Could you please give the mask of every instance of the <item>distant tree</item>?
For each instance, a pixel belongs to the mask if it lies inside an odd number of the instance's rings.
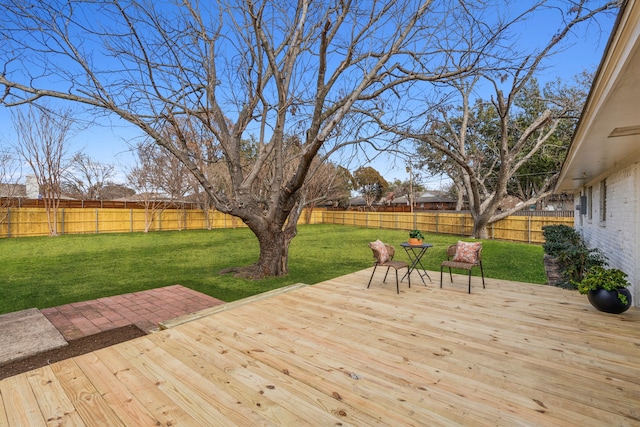
[[[126,198],[135,195],[135,190],[126,186],[127,185],[110,182],[106,182],[103,186],[100,192],[102,200],[113,200],[117,199]]]
[[[442,176],[448,177],[450,182],[449,187],[446,191],[456,199],[456,205],[455,209],[458,211],[462,210],[464,206],[464,199],[466,195],[463,181],[458,167],[456,163],[449,159],[447,155],[441,151],[434,149],[430,144],[418,144],[416,146],[416,152],[421,159],[417,166],[428,171],[431,177]]]
[[[329,198],[332,200],[335,207],[341,207],[346,208],[351,197],[351,192],[354,188],[354,179],[349,170],[342,166],[337,166],[336,169],[335,181],[333,183],[334,191]]]
[[[318,163],[310,173],[310,177],[302,188],[302,205],[306,209],[305,214],[306,216],[305,220],[308,224],[314,209],[322,202],[330,200],[335,203],[343,203],[349,198],[352,185],[352,178],[348,170],[342,167],[329,162],[321,162],[317,160]]]
[[[9,209],[13,201],[12,199],[18,196],[18,186],[17,182],[20,177],[20,166],[18,161],[16,161],[16,156],[14,152],[7,147],[0,146],[0,225],[2,225],[6,220],[9,214]]]
[[[578,120],[586,98],[587,92],[593,80],[594,74],[586,71],[573,78],[571,85],[558,79],[548,83],[541,88],[536,79],[532,79],[517,96],[514,103],[519,112],[516,119],[519,123],[513,125],[517,128],[523,128],[525,124],[532,121],[546,108],[553,108],[558,105],[575,104],[565,109],[564,120],[560,120],[555,131],[540,149],[534,153],[527,162],[523,164],[513,176],[508,185],[507,194],[516,196],[521,200],[532,200],[531,204],[541,199],[540,194],[551,185],[555,184],[555,178],[560,171],[573,135],[574,128]]]
[[[393,192],[393,197],[399,197],[408,194],[410,185],[409,181],[402,181],[396,178],[391,182],[389,184],[389,191]]]
[[[186,179],[189,175],[186,171],[184,165],[175,157],[171,155],[163,148],[154,144],[140,143],[136,149],[136,164],[132,167],[127,175],[129,185],[136,190],[136,199],[144,205],[145,215],[145,223],[144,232],[148,232],[156,219],[166,208],[177,201],[182,201],[189,188],[189,184]]]
[[[506,97],[498,90],[491,103],[479,99],[473,104],[467,101],[474,88],[473,84],[459,86],[464,101],[459,114],[443,112],[441,119],[432,121],[430,131],[423,133],[419,140],[423,154],[433,149],[438,153],[433,157],[441,161],[440,170],[447,173],[457,185],[460,194],[465,194],[474,220],[474,236],[486,238],[486,226],[551,194],[569,143],[572,130],[576,123],[588,90],[588,86],[547,85],[544,91],[539,90],[536,80],[532,78],[514,88],[515,92]],[[497,210],[507,195],[519,197],[521,202],[510,208]]]
[[[379,200],[385,193],[389,186],[386,180],[380,175],[378,171],[371,167],[361,167],[354,172],[353,175],[356,189],[361,193],[364,198],[366,206],[371,209],[374,203]]]
[[[416,178],[414,181],[408,180],[403,181],[396,179],[391,183],[389,185],[388,189],[392,194],[394,198],[401,197],[407,197],[408,202],[412,193],[414,194],[414,199],[416,198],[415,195],[419,194],[427,189]]]
[[[62,192],[72,197],[84,200],[105,200],[103,190],[105,187],[115,175],[115,168],[113,165],[97,162],[93,160],[87,155],[83,153],[76,153],[70,160],[69,165],[63,177],[62,186]]]
[[[36,178],[45,207],[47,222],[50,236],[58,236],[58,211],[60,200],[62,178],[68,165],[66,157],[69,139],[73,131],[74,121],[71,110],[67,109],[52,109],[31,104],[25,109],[15,110],[12,114],[17,140],[16,148],[21,157],[29,166]]]
[[[231,192],[231,188],[229,172],[222,153],[221,147],[214,136],[200,123],[201,117],[180,116],[175,119],[179,126],[173,126],[167,123],[163,124],[162,133],[176,145],[184,144],[191,154],[191,158],[208,182],[220,193],[227,194]],[[207,229],[213,228],[211,214],[215,207],[215,203],[198,178],[182,165],[173,164],[173,172],[168,170],[167,174],[174,173],[172,180],[186,186],[185,193],[190,201],[196,203],[203,211]],[[165,151],[168,155],[172,155],[169,151]],[[171,163],[166,159],[164,163]]]
[[[424,108],[414,112],[403,111],[406,115],[401,121],[385,118],[376,111],[368,112],[385,129],[396,134],[399,138],[412,140],[442,154],[441,160],[449,163],[448,170],[462,185],[474,223],[473,236],[487,238],[487,226],[524,207],[552,194],[559,167],[552,173],[545,172],[534,177],[531,173],[520,174],[521,170],[529,172],[540,166],[553,169],[563,157],[566,140],[579,116],[588,88],[580,84],[570,86],[558,84],[546,86],[544,91],[538,90],[535,77],[543,61],[550,56],[559,43],[574,32],[579,24],[592,22],[598,14],[614,10],[620,5],[618,1],[601,2],[594,8],[588,0],[577,0],[568,3],[569,10],[559,9],[563,18],[559,28],[542,47],[523,54],[517,53],[514,48],[510,59],[506,57],[494,70],[479,70],[462,77],[450,80],[441,86],[443,97],[436,106],[431,99]],[[510,209],[498,209],[510,190],[519,192],[525,199]],[[490,100],[486,100],[476,96],[480,88],[491,92]],[[541,2],[526,13],[532,13],[546,2]]]

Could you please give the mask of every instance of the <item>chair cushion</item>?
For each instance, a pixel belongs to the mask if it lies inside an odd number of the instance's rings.
[[[369,243],[369,247],[373,250],[375,257],[378,263],[383,264],[389,259],[389,255],[384,243],[379,240]]]
[[[481,248],[482,244],[481,242],[468,242],[458,241],[455,254],[453,258],[453,262],[458,262],[469,263],[474,264],[478,262],[478,250]]]
[[[475,265],[470,263],[464,262],[446,261],[441,262],[441,267],[457,268],[458,269],[471,270]]]

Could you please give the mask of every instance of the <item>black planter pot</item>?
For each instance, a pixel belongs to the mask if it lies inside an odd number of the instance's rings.
[[[632,300],[631,294],[629,290],[625,288],[623,288],[616,291],[609,291],[602,289],[588,291],[588,300],[597,310],[609,313],[619,314],[627,310],[631,306]],[[618,292],[626,296],[627,298],[627,304],[623,304],[618,297]]]

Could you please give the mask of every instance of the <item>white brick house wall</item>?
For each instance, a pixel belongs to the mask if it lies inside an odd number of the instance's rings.
[[[640,264],[638,260],[640,253],[640,200],[639,196],[640,186],[640,167],[637,162],[630,166],[588,183],[583,188],[581,193],[574,194],[574,199],[576,206],[580,205],[580,196],[586,196],[588,204],[585,215],[581,215],[580,211],[576,211],[575,228],[583,237],[588,247],[601,249],[609,261],[609,267],[622,269],[627,274],[632,285],[630,289],[633,296],[633,305],[640,308]],[[603,195],[606,200],[606,205],[603,210]],[[602,190],[606,182],[606,191]]]

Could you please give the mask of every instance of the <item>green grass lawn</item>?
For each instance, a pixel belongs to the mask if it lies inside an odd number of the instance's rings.
[[[299,233],[290,246],[289,275],[282,277],[253,281],[217,273],[223,268],[247,265],[257,261],[259,251],[257,239],[248,229],[219,229],[208,231],[185,231],[127,234],[76,235],[9,239],[0,239],[0,314],[32,307],[43,308],[176,284],[182,285],[226,301],[231,301],[295,283],[312,284],[372,266],[372,253],[366,243],[378,239],[396,246],[398,259],[408,259],[399,244],[407,240],[408,232],[404,231],[369,229],[332,225],[299,226]],[[483,244],[483,263],[487,277],[542,284],[546,282],[542,246],[486,240]],[[445,258],[446,247],[458,240],[458,236],[428,234],[424,240],[434,245],[422,259],[426,269],[438,271],[440,262]]]

